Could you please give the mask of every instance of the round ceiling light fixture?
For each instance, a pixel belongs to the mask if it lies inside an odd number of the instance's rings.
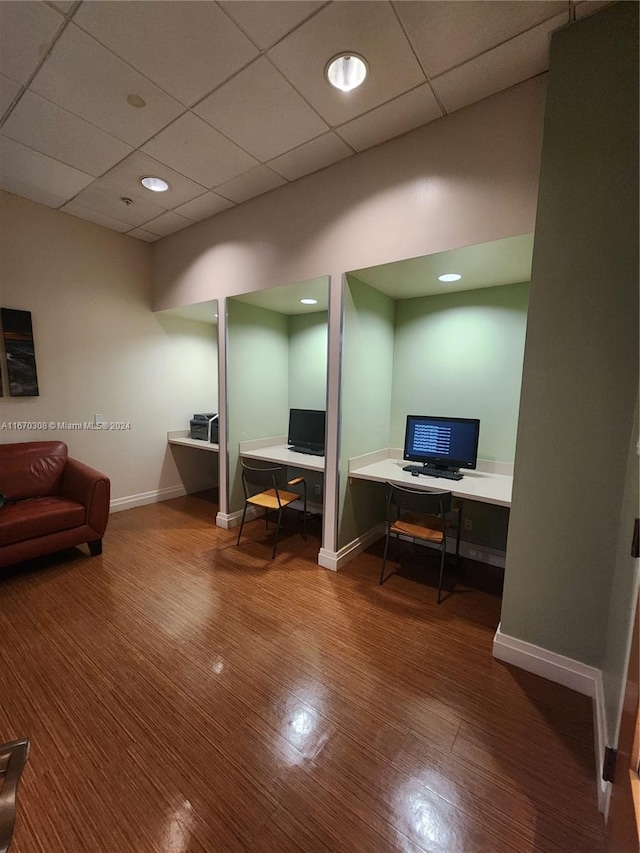
[[[300,304],[310,305],[314,305],[319,301],[313,298],[304,298],[300,299]]]
[[[344,92],[350,92],[362,84],[367,76],[368,71],[368,67],[364,58],[354,53],[342,53],[331,59],[327,65],[325,72],[327,79],[332,86]]]
[[[161,178],[150,176],[145,176],[140,179],[140,182],[145,188],[154,192],[163,192],[169,190],[169,184]]]
[[[458,281],[462,278],[462,274],[452,273],[444,274],[438,277],[440,281],[445,282],[453,282]]]

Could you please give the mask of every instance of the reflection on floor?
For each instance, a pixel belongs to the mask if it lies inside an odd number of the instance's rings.
[[[491,659],[491,644],[501,609],[497,595],[462,585],[438,608],[433,585],[399,575],[378,587],[379,555],[372,549],[335,574],[315,565],[320,529],[304,543],[294,527],[283,538],[274,562],[262,521],[250,522],[244,544],[235,547],[236,532],[214,527],[216,504],[190,496],[112,515],[101,557],[90,558],[79,549],[6,571],[0,581],[0,743],[23,735],[31,739],[31,755],[22,778],[13,853],[235,853],[430,851],[449,853],[602,850],[603,827],[596,805],[590,700]]]

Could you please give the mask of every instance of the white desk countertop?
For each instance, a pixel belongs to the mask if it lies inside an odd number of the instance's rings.
[[[167,432],[167,439],[168,443],[178,445],[196,448],[202,450],[212,452],[219,452],[219,444],[215,443],[210,443],[203,440],[194,439],[190,438],[190,430],[178,430]]]
[[[325,457],[315,456],[289,450],[286,441],[286,436],[263,439],[244,441],[239,443],[239,453],[243,458],[260,460],[312,471],[324,472],[325,464]]]
[[[479,460],[479,469],[465,471],[463,479],[458,481],[421,475],[416,477],[402,470],[407,463],[400,458],[392,456],[392,450],[388,449],[349,460],[349,478],[380,482],[391,482],[398,485],[430,491],[446,490],[451,492],[452,496],[500,506],[510,507],[513,479],[512,475],[482,469],[483,463]],[[503,469],[508,470],[510,466],[502,464]],[[492,467],[490,463],[485,463],[485,467]],[[500,467],[501,463],[496,463],[494,467]]]

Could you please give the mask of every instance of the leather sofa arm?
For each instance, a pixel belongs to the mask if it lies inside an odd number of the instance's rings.
[[[106,529],[109,512],[110,490],[110,481],[105,475],[74,459],[68,458],[64,470],[62,484],[62,492],[63,496],[82,504],[86,510],[85,522],[101,537]]]

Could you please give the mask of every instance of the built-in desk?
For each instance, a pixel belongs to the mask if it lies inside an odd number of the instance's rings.
[[[325,457],[315,456],[289,450],[287,445],[286,436],[280,436],[263,439],[243,441],[239,443],[239,453],[244,458],[261,460],[287,466],[313,471],[324,472],[325,464]]]
[[[367,480],[377,482],[390,482],[397,485],[430,491],[446,490],[456,497],[501,506],[510,507],[513,481],[512,465],[508,463],[495,463],[478,460],[478,469],[464,472],[464,478],[458,481],[421,475],[416,477],[402,469],[408,463],[402,459],[402,453],[399,449],[385,448],[385,449],[349,459],[348,478]]]
[[[219,452],[219,444],[191,438],[189,430],[178,430],[167,432],[167,440],[169,444],[191,447],[210,452]]]

